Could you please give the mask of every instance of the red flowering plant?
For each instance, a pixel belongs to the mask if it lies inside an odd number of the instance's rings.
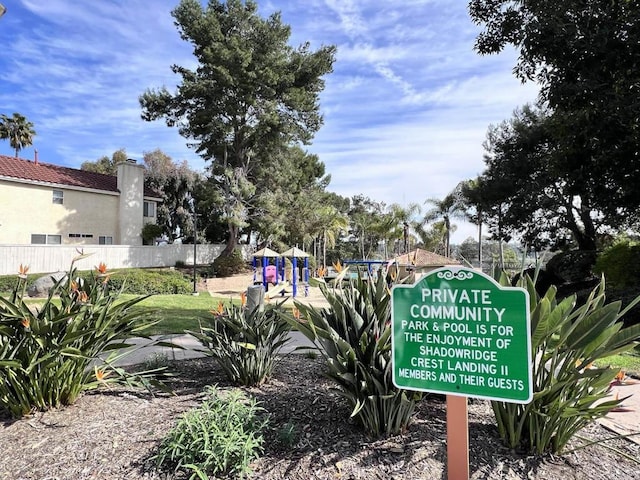
[[[108,383],[121,382],[149,387],[162,386],[152,371],[129,374],[114,363],[124,355],[122,350],[132,346],[125,341],[131,337],[145,337],[144,330],[158,322],[151,315],[130,308],[147,297],[143,296],[124,301],[119,300],[120,291],[109,291],[103,283],[108,276],[104,263],[97,268],[97,273],[83,279],[78,277],[75,262],[89,255],[79,252],[65,277],[56,282],[42,305],[30,308],[24,301],[27,267],[21,265],[16,286],[8,298],[0,297],[0,408],[16,418],[37,410],[43,410],[73,403],[82,392]],[[91,366],[97,361],[105,364],[95,369]]]

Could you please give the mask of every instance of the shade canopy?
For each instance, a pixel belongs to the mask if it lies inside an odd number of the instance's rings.
[[[305,258],[310,256],[309,254],[300,249],[296,247],[293,247],[282,253],[283,258],[284,257],[291,258],[295,257],[296,258]]]
[[[282,256],[279,253],[266,247],[254,253],[252,256],[258,258],[268,257],[269,258],[276,258]]]

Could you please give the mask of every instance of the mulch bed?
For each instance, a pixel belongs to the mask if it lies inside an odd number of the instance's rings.
[[[331,389],[332,384],[322,376],[323,366],[321,360],[299,355],[290,355],[283,358],[269,383],[259,387],[243,389],[259,400],[270,416],[270,427],[265,433],[264,455],[252,464],[253,478],[266,480],[285,479],[369,480],[378,479],[429,480],[446,478],[446,415],[444,398],[430,395],[417,406],[414,420],[404,433],[390,438],[372,439],[349,419],[349,411],[341,397]],[[175,376],[171,383],[175,395],[150,395],[145,392],[119,388],[105,389],[85,394],[74,405],[13,421],[6,418],[0,420],[0,479],[66,480],[91,479],[165,479],[174,477],[166,473],[157,472],[151,459],[162,439],[183,412],[199,404],[204,386],[215,383],[222,388],[232,388],[213,360],[205,358],[175,362],[169,365]],[[640,446],[623,439],[607,442],[622,454],[601,446],[593,446],[562,456],[528,456],[507,449],[500,443],[489,402],[472,400],[469,407],[470,465],[472,479],[613,479],[620,480],[640,478],[640,465],[624,457],[640,458]],[[596,423],[580,434],[590,438],[605,438],[613,435]],[[574,442],[569,451],[581,443]]]

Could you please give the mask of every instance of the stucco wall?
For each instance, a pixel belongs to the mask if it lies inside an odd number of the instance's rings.
[[[120,192],[119,211],[119,231],[118,240],[114,239],[115,243],[126,245],[142,245],[142,239],[140,235],[143,225],[143,199],[144,167],[128,161],[118,164],[117,177],[117,187]]]
[[[103,194],[46,186],[0,181],[0,244],[31,244],[31,234],[61,234],[63,244],[98,244],[99,236],[113,236],[114,243],[117,241],[119,199],[117,195],[107,193]],[[53,190],[63,190],[63,204],[53,204]],[[69,234],[92,234],[93,238],[69,238]]]

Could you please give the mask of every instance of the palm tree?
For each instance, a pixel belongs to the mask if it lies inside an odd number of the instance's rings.
[[[449,258],[450,252],[450,235],[452,231],[451,219],[456,218],[464,218],[464,210],[460,200],[459,191],[455,190],[448,194],[441,200],[432,198],[424,201],[435,206],[426,213],[424,218],[425,222],[430,222],[441,219],[444,223],[445,233],[445,256]]]
[[[422,249],[445,255],[444,254],[444,249],[446,241],[446,233],[444,221],[438,221],[428,226],[423,222],[415,222],[413,228],[418,239],[418,244]],[[455,231],[456,226],[451,226],[452,232]]]
[[[323,245],[323,265],[326,265],[326,251],[327,245],[331,248],[335,247],[337,238],[340,232],[347,229],[348,223],[348,218],[336,208],[332,204],[319,209],[319,215],[322,227]]]
[[[482,247],[482,228],[484,215],[482,193],[480,189],[482,178],[478,176],[477,178],[464,181],[459,184],[461,195],[461,200],[466,210],[466,214],[467,218],[478,226],[478,258],[479,266],[481,269],[483,264]]]
[[[19,151],[25,147],[33,144],[33,138],[36,134],[33,123],[29,122],[24,116],[15,112],[11,118],[5,115],[0,115],[0,139],[5,139],[9,140],[10,146],[15,149],[15,157],[18,158]]]
[[[409,253],[409,233],[414,223],[414,216],[420,213],[420,205],[413,203],[409,204],[406,208],[396,203],[389,206],[389,210],[392,220],[394,229],[397,233],[396,237],[402,238],[402,252],[396,252],[399,253]]]

